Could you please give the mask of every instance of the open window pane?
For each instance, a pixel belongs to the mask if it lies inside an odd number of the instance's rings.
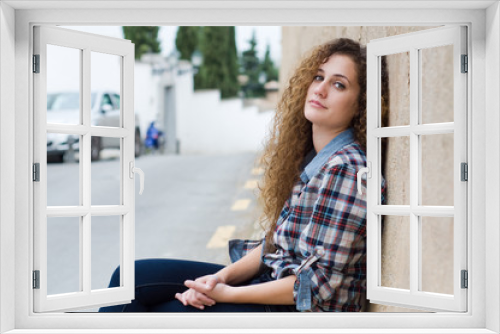
[[[120,138],[112,138],[108,137],[92,136],[91,139],[92,151],[92,155],[96,157],[91,165],[92,191],[92,196],[91,201],[92,205],[118,205],[122,204],[121,197],[121,176],[122,178],[120,155]]]
[[[81,291],[80,284],[80,217],[58,217],[56,218],[47,218],[47,292],[49,295]]]
[[[454,122],[454,78],[453,45],[447,45],[438,47],[428,48],[420,50],[421,68],[421,124],[449,122]]]
[[[381,62],[386,64],[388,78],[388,82],[398,84],[391,84],[391,88],[389,92],[389,97],[390,105],[392,110],[397,110],[397,113],[389,113],[388,122],[385,126],[408,126],[410,123],[410,82],[406,79],[409,78],[410,62],[410,52],[403,52],[389,55],[385,55],[381,57]],[[406,73],[401,73],[400,68],[405,68],[408,72]],[[381,89],[382,93],[385,90]]]
[[[96,306],[127,303],[134,298],[134,186],[133,179],[122,177],[126,166],[134,166],[134,133],[126,129],[134,129],[133,86],[134,48],[130,41],[72,31],[55,27],[37,26],[34,30],[34,53],[40,56],[40,71],[33,76],[34,88],[34,163],[34,171],[39,170],[39,182],[34,184],[34,254],[33,271],[40,277],[39,288],[33,289],[34,299],[34,312],[66,311],[80,309],[88,309]],[[110,54],[120,62],[115,66],[101,67],[101,75],[118,70],[118,75],[113,79],[118,88],[126,92],[119,103],[111,101],[116,108],[124,110],[123,119],[118,118],[116,125],[100,124],[108,128],[92,126],[91,52],[106,55]],[[62,83],[76,77],[77,85],[65,84],[65,94],[70,94],[74,101],[78,101],[76,115],[69,121],[51,121],[45,113],[50,102],[51,81]],[[121,263],[123,269],[122,287],[107,290],[107,284],[94,277],[105,276],[109,279],[110,271],[97,263],[91,263],[110,253],[101,246],[105,242],[95,236],[92,244],[92,226],[96,235],[112,234],[115,244],[124,245],[115,247],[120,254],[113,253],[111,262],[115,268]],[[50,45],[70,46],[77,55],[71,63],[80,77],[72,75],[70,70],[56,68],[61,78],[50,78],[50,63],[47,68],[47,59],[51,56]],[[64,168],[47,168],[46,158],[50,141],[62,140]],[[92,225],[92,216],[105,216],[124,217],[118,233],[113,233],[99,230],[110,224],[99,224],[99,217]],[[103,161],[92,162],[92,138],[118,139],[100,142],[98,158],[104,157]],[[108,82],[94,75],[94,79],[104,84]],[[106,149],[115,149],[116,153],[104,154]],[[71,148],[67,143],[69,138],[75,139]],[[75,223],[59,223],[76,218]],[[120,147],[117,143],[123,142],[125,147]],[[92,245],[96,250],[92,255]],[[59,294],[52,298],[50,294]]]
[[[121,63],[122,57],[114,55],[97,52],[91,52],[91,89],[92,101],[91,124],[94,126],[121,127],[120,97],[121,93]]]
[[[381,286],[409,290],[410,288],[410,276],[409,272],[410,256],[410,216],[381,216],[382,220],[381,263]]]
[[[64,124],[80,124],[81,115],[80,90],[80,66],[81,50],[72,48],[53,45],[48,44],[47,47],[47,123]]]
[[[367,123],[367,162],[373,166],[376,178],[368,179],[368,203],[379,203],[381,166],[385,166],[387,188],[387,206],[368,205],[368,244],[369,270],[367,295],[371,302],[430,310],[466,311],[467,289],[462,289],[460,283],[461,271],[467,270],[467,182],[461,182],[460,165],[467,162],[466,118],[467,106],[467,73],[461,73],[461,58],[466,52],[466,27],[449,26],[371,41],[368,45],[367,72]],[[410,52],[409,72],[400,68],[400,75],[409,83],[410,101],[409,126],[390,127],[380,128],[380,92],[383,72],[380,59],[387,54],[392,54]],[[384,222],[384,228],[376,229],[371,221],[380,215],[403,215],[409,217],[408,237],[402,234],[396,235],[391,222]],[[409,242],[409,267],[399,266],[398,260],[408,251],[403,245]],[[391,99],[389,120],[401,113],[399,104]],[[430,102],[441,98],[442,93],[445,106],[437,108]],[[389,84],[390,90],[400,91],[400,82],[396,80]],[[385,137],[389,137],[386,149],[380,143]],[[439,84],[442,76],[448,78],[446,84]],[[397,280],[388,280],[393,273],[397,276]],[[388,261],[394,262],[395,269],[388,266]],[[391,251],[400,257],[388,257]],[[453,56],[448,60],[446,55],[451,52]],[[397,143],[405,137],[404,145]],[[454,217],[452,220],[437,217]],[[400,289],[408,286],[409,276],[409,290]],[[443,61],[451,63],[442,66]],[[435,234],[442,238],[434,239]],[[436,83],[432,80],[439,77]]]
[[[444,206],[454,206],[454,133],[444,134],[420,136],[421,150],[421,165],[422,171],[421,178],[421,205]]]
[[[410,158],[409,153],[410,145],[410,141],[409,137],[390,137],[385,139],[387,143],[385,149],[381,154],[381,158],[385,163],[385,175],[383,175],[386,180],[386,205],[410,205]]]
[[[453,253],[454,247],[453,237],[454,233],[454,219],[450,217],[421,217],[421,256],[422,272],[421,291],[448,294],[454,294],[453,277],[454,257]]]
[[[92,267],[92,290],[108,288],[111,275],[120,264],[120,249],[121,243],[120,239],[121,227],[121,216],[92,216],[91,248],[92,255],[91,259]]]
[[[49,163],[47,166],[47,206],[61,206],[68,205],[75,206],[80,205],[80,165],[76,159],[78,155],[79,146],[81,137],[73,135],[54,133],[47,133],[47,159]]]

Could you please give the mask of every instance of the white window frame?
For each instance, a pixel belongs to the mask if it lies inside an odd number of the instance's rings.
[[[134,298],[135,288],[134,264],[135,260],[134,235],[135,211],[135,181],[130,175],[135,159],[134,152],[135,132],[134,107],[134,45],[126,40],[49,26],[35,26],[34,31],[34,53],[39,56],[39,73],[33,74],[34,92],[34,162],[39,164],[40,179],[33,185],[34,199],[34,269],[39,271],[39,288],[34,290],[34,311],[39,312],[79,309],[86,309],[99,306],[129,303]],[[81,122],[77,124],[47,124],[47,68],[48,45],[55,45],[70,48],[80,54],[79,68],[81,79],[80,92],[80,112]],[[71,217],[79,219],[79,258],[79,292],[48,295],[47,253],[47,231],[48,219],[53,217]],[[47,162],[46,133],[58,133],[75,134],[80,136],[79,190],[80,204],[73,206],[47,206]],[[92,52],[100,52],[120,58],[120,92],[122,100],[120,108],[120,124],[116,127],[91,126],[91,59]],[[120,257],[120,287],[92,290],[92,280],[91,232],[93,216],[114,216],[119,219]],[[120,205],[92,205],[91,194],[91,136],[112,137],[120,140]]]
[[[467,55],[466,26],[452,25],[373,40],[367,45],[367,164],[372,167],[369,173],[367,195],[367,297],[372,303],[402,306],[411,305],[415,308],[433,311],[455,311],[462,312],[467,310],[467,289],[462,288],[461,279],[461,270],[467,270],[467,190],[468,182],[461,181],[461,163],[467,163],[467,133],[466,128],[467,106],[467,81],[468,73],[462,73],[461,68],[462,55]],[[423,216],[438,217],[452,217],[454,233],[452,237],[454,248],[452,263],[453,273],[452,294],[443,294],[422,291],[422,224],[420,220]],[[443,46],[452,46],[453,100],[453,122],[426,124],[422,123],[422,50]],[[422,205],[422,184],[426,183],[421,177],[422,156],[421,135],[453,134],[453,194],[454,204],[450,206],[438,206]],[[409,53],[410,73],[410,97],[409,124],[398,126],[381,126],[381,56],[405,53]],[[382,219],[383,215],[404,216],[409,217],[409,290],[382,286]],[[410,199],[408,205],[381,205],[381,160],[382,156],[380,140],[388,137],[409,138]]]
[[[315,1],[215,2],[167,1],[163,2],[133,1],[120,3],[132,9],[103,10],[102,7],[112,8],[117,3],[105,1],[54,2],[46,1],[5,1],[0,3],[0,71],[0,180],[2,184],[0,192],[1,243],[0,252],[0,331],[16,333],[41,333],[43,329],[68,333],[81,329],[95,333],[109,333],[113,328],[126,329],[128,333],[146,333],[158,329],[169,332],[198,333],[211,328],[211,332],[238,332],[237,328],[266,333],[315,332],[314,328],[322,328],[321,332],[339,333],[348,328],[358,328],[360,333],[415,333],[415,327],[422,333],[446,333],[460,331],[470,333],[500,333],[499,261],[500,179],[499,92],[500,88],[500,12],[497,1],[459,1],[405,2],[363,1]],[[444,24],[466,24],[469,28],[469,52],[470,62],[469,91],[468,150],[471,154],[469,162],[469,219],[471,227],[469,231],[469,309],[468,313],[402,314],[345,313],[329,314],[204,315],[134,314],[33,314],[31,285],[32,253],[32,185],[30,180],[33,130],[32,106],[28,97],[32,96],[31,62],[32,26],[36,24],[87,25],[308,25],[382,25],[387,26],[404,25],[410,26],[434,26]],[[15,136],[14,146],[10,136]]]

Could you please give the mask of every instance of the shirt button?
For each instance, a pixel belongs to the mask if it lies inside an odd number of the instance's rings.
[[[324,248],[321,246],[317,246],[315,249],[315,251],[316,255],[320,257],[324,256],[325,252]]]

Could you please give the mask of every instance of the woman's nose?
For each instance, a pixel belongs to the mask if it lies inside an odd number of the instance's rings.
[[[320,96],[323,98],[325,98],[327,94],[326,83],[326,81],[322,81],[315,87],[314,92],[315,94]]]

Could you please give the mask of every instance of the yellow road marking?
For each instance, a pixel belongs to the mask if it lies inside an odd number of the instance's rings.
[[[206,247],[208,249],[223,248],[227,247],[229,241],[233,235],[237,227],[233,226],[229,225],[230,226],[219,226],[208,243]]]
[[[250,199],[240,199],[235,202],[231,208],[231,211],[242,211],[247,209],[251,201]]]
[[[253,168],[251,172],[253,176],[254,175],[263,175],[264,173],[264,169],[262,168]]]
[[[258,180],[249,180],[245,183],[244,188],[247,189],[256,189],[258,186]]]

